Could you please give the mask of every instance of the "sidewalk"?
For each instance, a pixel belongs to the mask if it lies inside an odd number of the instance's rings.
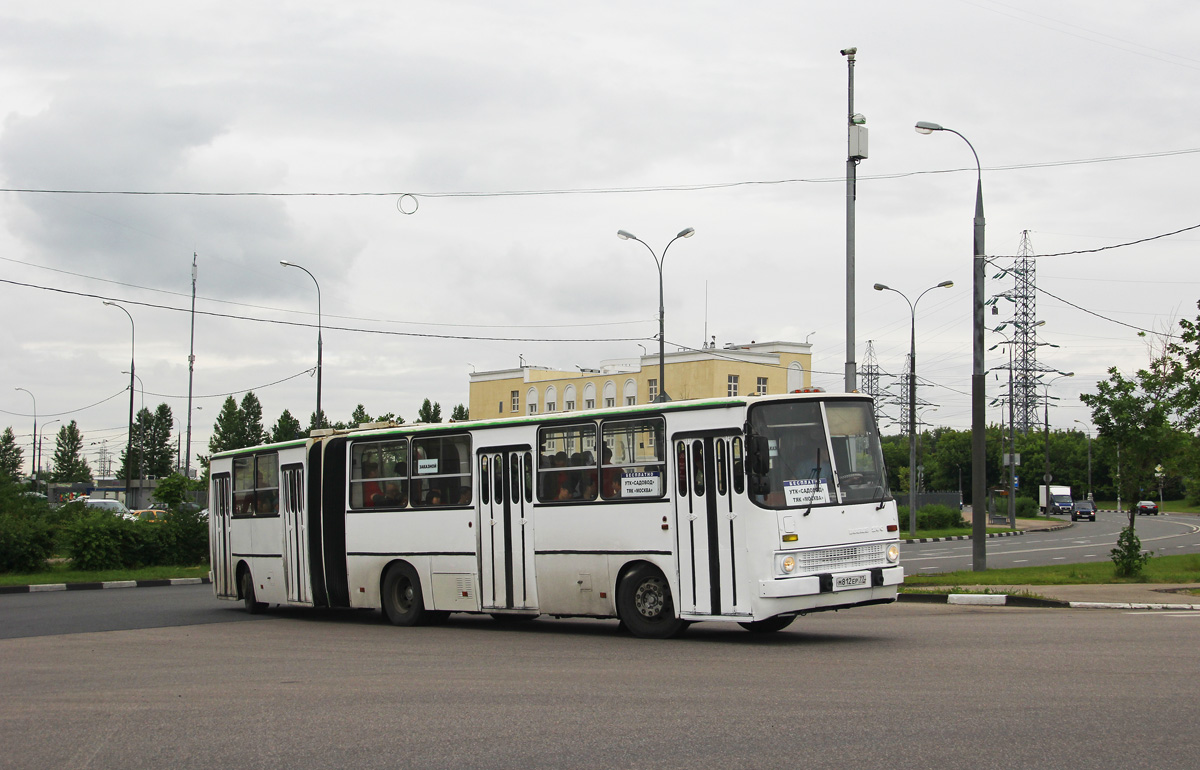
[[[1090,609],[1144,609],[1200,611],[1200,596],[1188,591],[1200,589],[1200,584],[1100,584],[1078,585],[1026,585],[957,586],[968,593],[944,594],[909,593],[900,595],[900,601],[958,604],[1004,606],[1063,607]]]

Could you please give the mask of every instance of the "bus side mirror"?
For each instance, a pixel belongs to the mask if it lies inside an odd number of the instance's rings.
[[[757,435],[746,436],[748,473],[753,477],[764,477],[768,474],[770,467],[770,451],[769,442],[766,437]]]

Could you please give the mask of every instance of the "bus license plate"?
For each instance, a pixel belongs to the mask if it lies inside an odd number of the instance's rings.
[[[839,590],[862,587],[865,587],[869,585],[868,575],[864,574],[856,574],[854,575],[844,575],[835,577],[833,586],[835,590]]]

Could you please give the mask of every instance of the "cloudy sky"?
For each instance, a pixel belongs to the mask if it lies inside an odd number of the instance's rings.
[[[136,366],[148,408],[167,401],[186,430],[191,263],[198,258],[193,454],[204,451],[224,395],[254,389],[271,424],[285,407],[305,419],[315,406],[316,288],[308,275],[279,265],[283,258],[308,268],[319,280],[325,332],[323,406],[332,419],[347,419],[356,404],[412,419],[426,396],[449,408],[468,399],[468,374],[527,363],[568,369],[656,348],[657,272],[644,247],[615,237],[624,228],[659,249],[686,226],[697,234],[672,246],[665,266],[668,344],[699,347],[707,330],[719,343],[779,339],[814,343],[814,384],[841,391],[845,364],[846,47],[857,46],[854,107],[868,119],[870,156],[858,166],[856,361],[864,364],[868,339],[885,372],[904,369],[910,318],[902,298],[870,289],[880,281],[914,296],[944,279],[956,286],[927,294],[917,308],[918,365],[931,424],[969,426],[973,156],[954,134],[917,135],[912,124],[926,119],[960,131],[976,147],[983,169],[988,254],[1008,265],[1026,230],[1037,255],[1096,250],[1200,225],[1195,181],[1200,175],[1200,5],[1186,0],[1137,3],[962,0],[831,2],[315,2],[263,3],[14,1],[0,7],[0,226],[0,420],[29,445],[34,398],[47,443],[63,421],[78,420],[94,469],[99,448],[124,446],[131,333],[129,318],[102,300],[121,301],[136,321]],[[1138,329],[1161,330],[1196,314],[1198,229],[1132,246],[1038,259],[1038,306],[1045,365],[1077,375],[1056,383],[1052,425],[1067,428],[1090,415],[1078,400],[1113,365],[1130,372],[1147,361]],[[988,295],[1012,288],[989,268]]]

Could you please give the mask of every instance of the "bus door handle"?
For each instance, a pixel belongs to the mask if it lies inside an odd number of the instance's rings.
[[[688,515],[689,522],[690,521],[694,521],[698,519],[700,517],[696,514],[693,513]]]

